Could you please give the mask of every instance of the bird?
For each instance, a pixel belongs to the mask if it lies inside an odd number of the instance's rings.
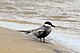
[[[24,32],[28,34],[31,33],[36,36],[36,37],[40,39],[40,43],[41,42],[45,43],[45,37],[47,37],[50,33],[52,31],[51,27],[56,27],[53,25],[52,24],[50,21],[46,21],[42,26],[36,29],[26,31],[22,30],[20,30],[20,32]]]

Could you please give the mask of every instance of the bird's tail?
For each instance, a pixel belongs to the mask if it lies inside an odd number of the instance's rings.
[[[30,31],[18,30],[18,32],[23,32],[28,34],[29,32],[30,34]]]

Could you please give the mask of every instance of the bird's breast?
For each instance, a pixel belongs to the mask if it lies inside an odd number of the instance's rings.
[[[47,28],[45,34],[46,35],[47,35],[51,32],[51,28]]]

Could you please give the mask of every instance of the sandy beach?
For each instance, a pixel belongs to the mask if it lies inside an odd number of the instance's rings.
[[[8,1],[4,0],[0,0],[0,53],[80,53],[80,0],[6,0]],[[22,33],[15,30],[31,30],[36,29],[42,26],[43,26],[44,22],[47,22],[45,21],[49,21],[55,26],[57,27],[53,27],[50,29],[52,29],[51,33],[46,37],[46,42],[48,43],[42,43],[38,41],[40,40],[35,37],[32,37],[27,34]]]
[[[24,37],[23,34],[22,34],[19,32],[9,29],[1,27],[0,28],[0,53],[65,53],[70,52],[68,50],[61,46],[57,44],[51,44],[41,43],[37,41],[35,41],[31,39],[27,38],[29,37]]]

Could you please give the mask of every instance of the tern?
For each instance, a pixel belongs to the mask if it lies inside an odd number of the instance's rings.
[[[51,28],[51,27],[55,27],[56,26],[52,25],[52,23],[48,21],[46,21],[43,26],[39,27],[39,28],[27,31],[21,30],[20,31],[20,32],[24,32],[28,34],[31,33],[36,36],[36,37],[40,39],[40,43],[41,42],[45,43],[45,37],[49,35],[52,29]]]

